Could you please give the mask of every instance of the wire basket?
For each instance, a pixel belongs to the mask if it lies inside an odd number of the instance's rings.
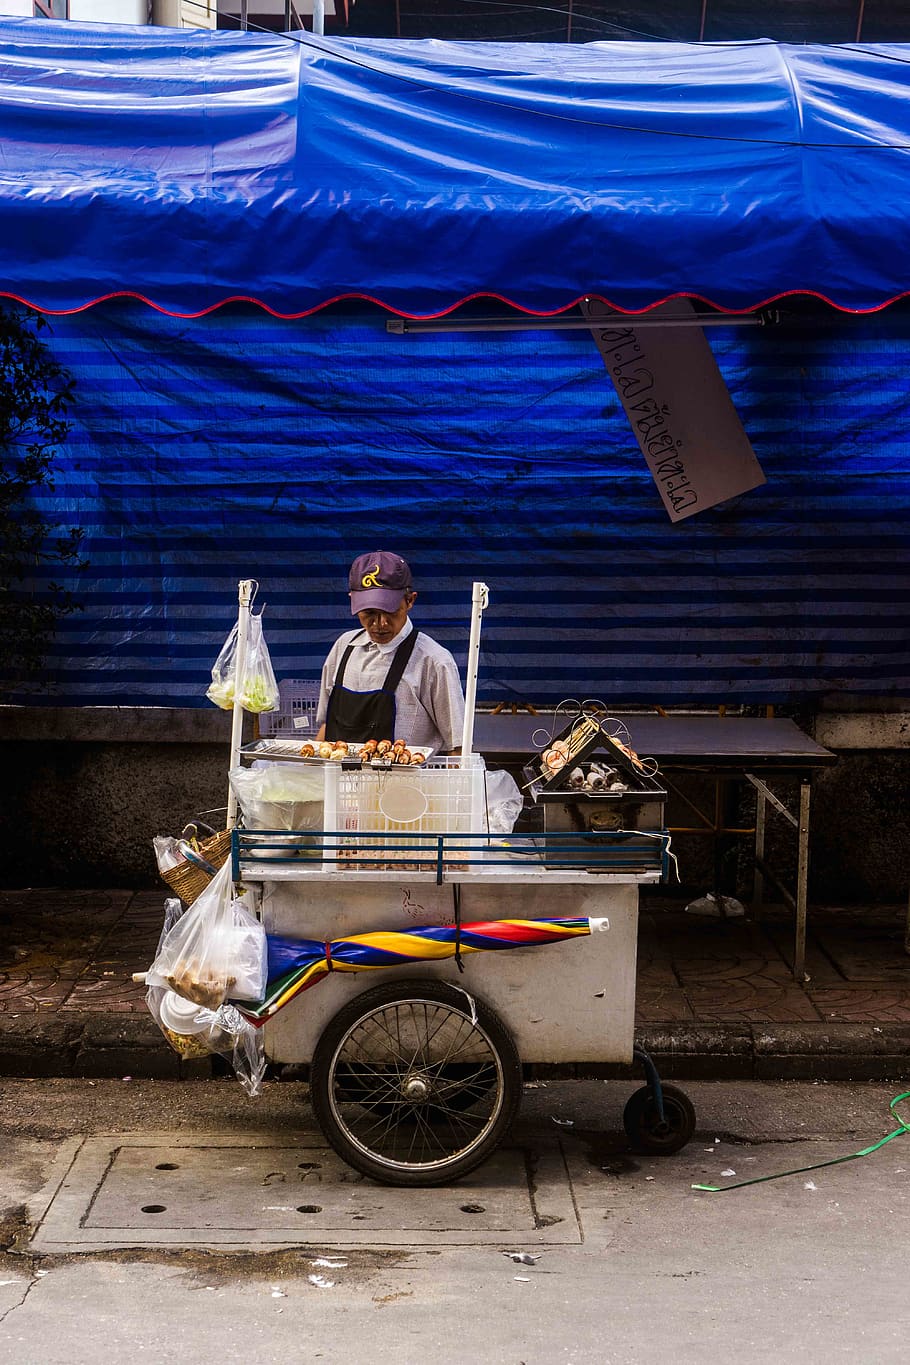
[[[258,714],[258,734],[260,738],[277,737],[299,737],[303,739],[314,737],[317,729],[316,718],[321,683],[308,679],[284,679],[279,684],[279,708],[275,711]]]
[[[166,883],[186,905],[191,905],[210,882],[214,874],[202,866],[188,860],[177,865],[160,874]],[[217,872],[227,860],[231,849],[231,830],[223,830],[208,838],[192,842],[194,852]]]

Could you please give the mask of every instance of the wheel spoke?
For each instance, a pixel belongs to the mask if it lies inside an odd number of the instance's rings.
[[[452,1022],[453,1014],[451,1010],[447,1010],[443,1011],[438,1005],[435,1005],[436,1012],[442,1016],[436,1027],[427,1039],[427,1046],[433,1043],[445,1026]],[[458,1027],[467,1026],[469,1033],[473,1030],[473,1026],[465,1016],[457,1015]]]
[[[444,1065],[449,1062],[462,1051],[475,1030],[468,1019],[462,1019],[444,1057],[439,1060],[438,1065]],[[458,1047],[454,1045],[459,1042],[459,1037],[463,1032],[463,1038]]]

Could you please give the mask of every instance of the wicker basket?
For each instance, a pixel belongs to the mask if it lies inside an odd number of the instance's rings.
[[[191,905],[212,879],[212,874],[190,861],[180,863],[161,874],[167,884],[186,905]],[[231,830],[224,830],[206,839],[195,841],[193,845],[197,853],[217,871],[226,861],[230,853],[231,843]]]

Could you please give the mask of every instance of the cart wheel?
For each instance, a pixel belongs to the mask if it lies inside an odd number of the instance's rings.
[[[311,1100],[319,1124],[332,1147],[351,1166],[377,1181],[398,1186],[429,1186],[452,1182],[479,1166],[503,1140],[518,1109],[522,1086],[520,1062],[513,1040],[498,1016],[477,1000],[475,1024],[465,994],[438,981],[422,980],[384,984],[350,1001],[328,1024],[313,1053],[310,1075]]]
[[[686,1094],[672,1085],[662,1085],[664,1120],[660,1118],[654,1093],[648,1085],[634,1092],[627,1102],[623,1112],[623,1122],[626,1133],[633,1147],[657,1154],[666,1155],[676,1152],[687,1144],[695,1131],[696,1117],[694,1107]]]

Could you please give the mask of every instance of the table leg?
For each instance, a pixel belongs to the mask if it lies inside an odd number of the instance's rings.
[[[714,819],[715,877],[714,892],[721,917],[726,919],[727,913],[725,901],[727,897],[734,898],[736,893],[737,867],[735,856],[738,836],[746,831],[736,828],[737,800],[740,789],[739,780],[725,776],[715,777],[715,808]]]
[[[807,896],[810,806],[810,781],[804,778],[800,784],[799,818],[798,827],[798,857],[796,911],[796,933],[794,955],[794,974],[799,982],[808,980],[805,970],[807,916]]]
[[[754,916],[756,920],[760,919],[763,905],[764,891],[764,875],[761,868],[761,863],[764,857],[765,849],[766,815],[766,799],[764,794],[761,790],[756,788],[756,806],[754,848],[755,862],[753,876],[753,902]]]

